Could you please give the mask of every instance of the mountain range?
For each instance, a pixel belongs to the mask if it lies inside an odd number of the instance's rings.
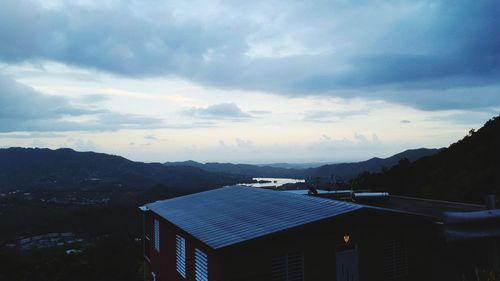
[[[424,149],[408,150],[385,159],[375,158],[361,162],[324,165],[316,168],[300,169],[285,168],[244,164],[220,163],[208,163],[204,164],[193,161],[158,163],[151,163],[135,162],[119,156],[92,152],[79,152],[66,148],[53,150],[40,148],[9,148],[0,150],[0,190],[23,189],[45,189],[100,188],[110,187],[121,188],[147,188],[159,185],[168,186],[193,191],[236,183],[248,182],[255,177],[294,178],[320,178],[326,181],[333,177],[337,178],[349,179],[364,171],[374,172],[397,163],[401,159],[406,158],[412,161],[424,156],[436,153],[437,149]]]
[[[385,167],[388,168],[396,164],[402,159],[406,158],[410,161],[414,161],[420,158],[438,153],[439,149],[433,149],[421,148],[415,149],[407,150],[387,158],[379,158],[375,157],[365,161],[349,163],[328,164],[313,168],[300,169],[294,168],[286,168],[273,166],[241,164],[209,162],[204,164],[195,161],[171,162],[166,162],[165,165],[171,167],[177,167],[182,166],[195,167],[206,171],[215,172],[220,172],[248,177],[279,178],[302,178],[311,179],[329,182],[337,180],[349,180],[366,171],[371,172],[375,172],[379,171]]]
[[[0,190],[21,189],[60,189],[106,187],[139,188],[146,188],[158,185],[162,185],[179,188],[196,190],[250,181],[250,179],[229,174],[207,172],[201,169],[193,167],[171,167],[158,163],[149,163],[135,162],[119,156],[90,152],[79,152],[66,148],[53,150],[49,149],[29,148],[9,148],[0,150]]]

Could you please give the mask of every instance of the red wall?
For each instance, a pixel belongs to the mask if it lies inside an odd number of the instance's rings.
[[[145,228],[151,240],[150,247],[150,253],[151,271],[155,273],[156,277],[156,281],[182,281],[186,280],[195,281],[194,258],[195,247],[207,254],[208,260],[208,269],[209,281],[218,281],[220,273],[219,258],[215,251],[190,235],[156,214],[148,211],[145,215]],[[176,271],[176,235],[180,235],[185,239],[186,245],[186,278],[184,278]],[[154,219],[158,219],[160,226],[160,252],[157,252],[154,247]]]

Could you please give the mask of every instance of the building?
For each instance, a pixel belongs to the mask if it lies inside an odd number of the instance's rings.
[[[273,280],[294,281],[353,280],[460,280],[479,266],[491,265],[498,253],[490,251],[492,243],[500,236],[500,215],[498,211],[485,211],[483,206],[422,200],[384,195],[357,196],[358,202],[349,202],[333,199],[239,186],[230,186],[223,188],[151,203],[140,208],[144,211],[144,251],[146,268],[145,279],[158,281],[202,280],[221,281],[262,281]],[[473,216],[474,224],[463,223],[463,213]]]

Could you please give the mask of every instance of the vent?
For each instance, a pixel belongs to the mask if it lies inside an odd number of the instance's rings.
[[[303,281],[303,257],[302,253],[290,253],[286,255],[272,259],[272,281]]]
[[[402,280],[406,280],[408,273],[407,256],[406,249],[406,245],[405,241],[393,239],[385,242],[383,250],[384,256],[383,265],[384,274],[388,280],[395,280],[397,281]]]
[[[157,252],[160,252],[160,238],[159,221],[155,219],[154,222],[154,247]]]
[[[186,276],[186,257],[185,240],[184,238],[178,235],[176,235],[176,269],[179,274],[183,277],[185,278]]]
[[[200,250],[199,249],[195,249],[195,280],[198,281],[208,281],[208,264],[207,255]]]

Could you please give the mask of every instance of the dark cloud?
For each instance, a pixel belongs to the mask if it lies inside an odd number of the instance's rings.
[[[242,120],[253,118],[253,116],[247,113],[242,111],[235,103],[222,103],[220,104],[216,104],[209,106],[205,108],[192,108],[185,111],[184,110],[184,114],[199,118],[216,119]]]
[[[180,2],[162,1],[147,6],[141,1],[126,0],[80,5],[68,3],[46,9],[37,3],[21,0],[3,3],[0,13],[0,60],[8,63],[47,60],[130,76],[159,76],[172,75],[206,85],[231,89],[263,90],[292,96],[321,95],[374,98],[403,104],[426,110],[468,108],[500,106],[500,1],[369,1],[353,4],[341,1],[291,3],[287,1],[268,2],[203,4],[187,7]],[[494,89],[494,93],[484,89]]]

